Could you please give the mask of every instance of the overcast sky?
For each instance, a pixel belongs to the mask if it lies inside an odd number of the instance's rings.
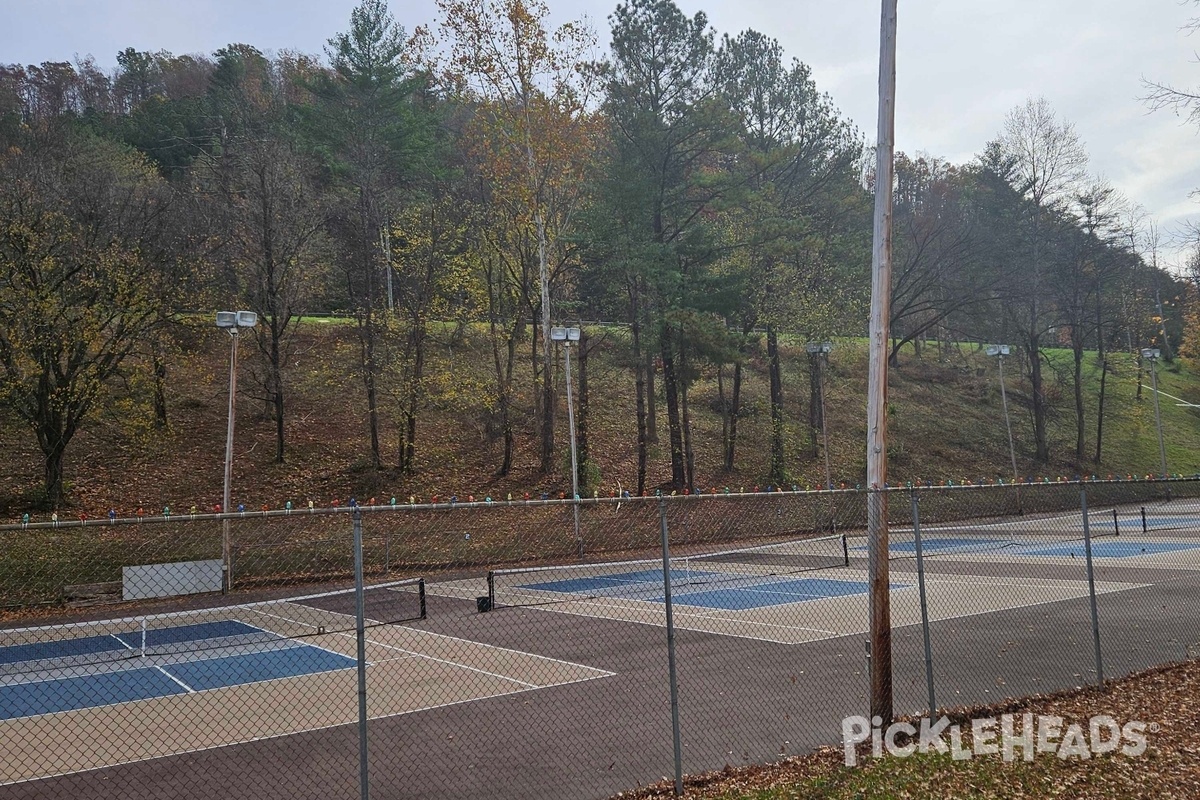
[[[912,153],[921,151],[959,163],[970,160],[1000,131],[1006,112],[1030,97],[1045,96],[1061,118],[1074,124],[1090,152],[1092,173],[1105,177],[1143,208],[1168,239],[1189,221],[1200,224],[1200,200],[1188,197],[1200,184],[1200,133],[1167,111],[1150,113],[1142,101],[1144,78],[1191,88],[1200,85],[1200,34],[1190,37],[1181,28],[1200,8],[1182,0],[899,0],[896,148]],[[347,28],[353,0],[0,0],[0,62],[28,64],[92,54],[104,69],[115,65],[115,53],[126,47],[182,53],[209,53],[230,42],[244,42],[265,50],[291,49],[320,54],[327,38]],[[788,55],[810,64],[818,85],[873,142],[875,137],[880,4],[876,0],[676,0],[688,14],[703,10],[719,34],[753,28],[779,39]],[[588,16],[606,48],[611,0],[548,0],[555,24]],[[435,21],[435,0],[390,0],[393,14],[406,29]],[[1162,259],[1177,262],[1181,251],[1167,240]]]

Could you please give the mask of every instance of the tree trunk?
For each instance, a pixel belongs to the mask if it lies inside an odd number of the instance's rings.
[[[1040,356],[1040,336],[1034,335],[1029,337],[1030,374],[1036,454],[1036,458],[1039,463],[1047,463],[1049,459],[1046,422],[1047,410],[1045,401],[1041,361]]]
[[[56,510],[60,508],[65,498],[63,465],[65,456],[66,444],[64,440],[62,443],[56,442],[44,449],[44,491],[47,504],[51,509]]]
[[[640,310],[636,280],[629,285],[632,358],[635,368],[636,421],[637,437],[637,458],[638,458],[636,495],[641,496],[646,490],[647,456],[647,414],[646,409],[645,360],[640,341]]]
[[[688,385],[685,355],[680,353],[680,368],[686,378],[680,382],[679,393],[681,406],[685,473],[685,488],[694,494],[695,488],[694,478],[695,466],[694,453],[692,443],[692,434],[688,400]]]
[[[740,395],[742,386],[743,372],[742,364],[739,360],[734,366],[733,385],[731,394],[730,423],[729,443],[725,461],[725,471],[730,471],[734,470],[740,408]]]
[[[1106,359],[1101,358],[1101,377],[1099,393],[1097,420],[1097,434],[1094,463],[1100,464],[1102,456],[1102,444],[1104,417],[1105,391],[1106,387],[1107,363]]]
[[[404,440],[400,466],[402,473],[411,474],[415,472],[415,441],[423,375],[424,359],[424,346],[427,338],[424,323],[419,322],[418,329],[413,332],[413,364],[407,404],[404,414]]]
[[[1075,459],[1077,464],[1082,464],[1084,459],[1085,441],[1085,419],[1084,398],[1082,380],[1083,346],[1082,337],[1077,334],[1073,334],[1073,375],[1077,438],[1075,452]]]
[[[668,329],[663,332],[662,343],[663,377],[664,391],[667,404],[671,465],[671,484],[677,489],[683,489],[686,484],[682,421],[679,394],[679,382],[677,377],[673,351],[673,335]]]
[[[279,344],[279,338],[276,334],[275,327],[275,319],[270,319],[270,323],[269,376],[268,383],[274,421],[276,429],[276,446],[275,463],[280,464],[285,462],[284,402],[282,371],[282,357]]]
[[[646,425],[647,429],[646,438],[647,443],[654,444],[658,442],[656,424],[657,413],[656,408],[656,366],[655,357],[652,352],[646,354],[644,374],[646,383]]]
[[[543,360],[542,377],[542,417],[539,471],[544,474],[552,471],[555,445],[554,438],[554,430],[556,406],[554,389],[553,370],[553,360]],[[545,330],[542,334],[548,339],[549,331]]]
[[[155,428],[164,429],[168,426],[168,412],[165,391],[167,368],[160,343],[156,335],[152,341],[153,380],[153,401],[155,416]]]
[[[722,422],[722,449],[723,463],[728,463],[730,446],[730,424],[729,405],[727,401],[724,385],[724,364],[718,364],[717,377],[718,396]]]
[[[590,487],[586,478],[590,473],[588,466],[590,461],[588,444],[589,402],[588,367],[589,358],[588,337],[581,327],[578,348],[578,389],[576,401],[576,431],[577,479],[581,495],[586,497],[586,490]]]
[[[770,388],[771,434],[769,483],[780,484],[786,483],[786,463],[784,449],[784,429],[782,379],[777,337],[777,330],[770,323],[767,327],[767,348]]]
[[[820,398],[823,361],[819,354],[810,354],[810,395],[809,406],[810,448],[811,454],[814,459],[820,456],[818,441],[818,437],[822,424],[822,412]]]

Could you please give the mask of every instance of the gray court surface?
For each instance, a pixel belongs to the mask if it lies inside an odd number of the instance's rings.
[[[373,797],[434,798],[602,798],[670,774],[672,755],[663,604],[656,599],[558,597],[541,605],[477,610],[476,598],[487,593],[482,577],[429,582],[429,618],[372,631],[371,775]],[[740,600],[727,609],[681,603],[675,608],[685,772],[774,759],[838,742],[841,718],[867,710],[866,595],[850,592],[765,606]],[[69,725],[88,725],[101,753],[62,752],[54,777],[7,773],[0,798],[170,798],[354,797],[357,790],[358,745],[352,682],[339,676],[296,692],[297,704],[273,715],[271,730],[257,728],[245,711],[269,700],[243,687],[237,696],[145,701],[180,705],[161,716],[181,729],[153,731],[147,746],[130,746],[155,709],[130,703],[109,714],[72,719]],[[1034,553],[1006,547],[989,553],[937,552],[926,561],[936,682],[941,707],[961,706],[1095,682],[1086,571],[1071,551]],[[1143,553],[1137,535],[1114,537],[1129,545],[1096,559],[1096,584],[1107,677],[1182,658],[1200,638],[1200,566],[1192,538],[1164,533],[1147,540],[1181,546]],[[924,709],[925,681],[914,559],[899,556],[891,565],[896,712],[913,713]],[[865,579],[865,559],[852,548],[849,566],[807,574],[849,585]],[[38,738],[18,726],[0,733],[7,749]],[[340,704],[314,712],[313,697],[336,695]],[[353,639],[341,636],[322,645],[352,653]],[[56,721],[40,716],[21,725],[52,725]]]

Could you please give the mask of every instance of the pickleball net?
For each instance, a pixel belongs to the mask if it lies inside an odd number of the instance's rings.
[[[133,659],[174,658],[207,651],[242,653],[284,646],[289,642],[356,631],[355,592],[353,588],[262,601],[73,623],[0,630],[0,677],[25,675],[55,669],[86,668]],[[422,577],[365,586],[363,591],[365,624],[368,628],[426,618],[425,582]]]

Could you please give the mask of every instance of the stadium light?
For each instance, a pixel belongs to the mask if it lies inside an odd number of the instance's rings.
[[[806,351],[812,359],[818,370],[818,376],[817,387],[821,418],[822,438],[822,447],[824,454],[825,476],[825,489],[833,489],[828,445],[827,418],[825,411],[825,390],[823,362],[827,365],[828,355],[832,349],[832,342],[810,342],[805,345]]]
[[[575,537],[582,551],[582,542],[580,537],[578,467],[576,437],[573,406],[573,394],[570,363],[570,346],[572,342],[579,342],[582,330],[578,327],[553,326],[550,331],[550,340],[562,342],[564,347],[565,373],[569,424],[572,480]]]
[[[1157,385],[1156,365],[1161,353],[1159,348],[1143,348],[1140,355],[1151,362],[1152,387],[1154,394],[1154,401],[1156,425],[1160,455],[1161,474],[1165,478],[1167,474],[1167,464],[1160,412],[1159,391]]]
[[[1003,372],[1003,365],[1004,357],[1009,355],[1011,351],[1009,345],[988,345],[985,350],[986,354],[991,357],[997,357],[999,368],[999,380],[1002,397],[1002,402],[1007,432],[1014,483],[1019,484],[1019,477],[1015,455],[1015,450],[1006,396],[1006,389]],[[1018,494],[1018,504],[1020,502]]]
[[[231,348],[227,434],[225,454],[222,513],[227,514],[229,510],[231,486],[232,451],[235,420],[236,379],[238,334],[242,328],[248,329],[257,326],[257,314],[252,311],[217,311],[216,322],[217,327],[227,330],[231,337]],[[226,516],[223,520],[222,531],[223,587],[226,592],[230,590],[232,583],[232,562],[230,528],[229,520]]]

